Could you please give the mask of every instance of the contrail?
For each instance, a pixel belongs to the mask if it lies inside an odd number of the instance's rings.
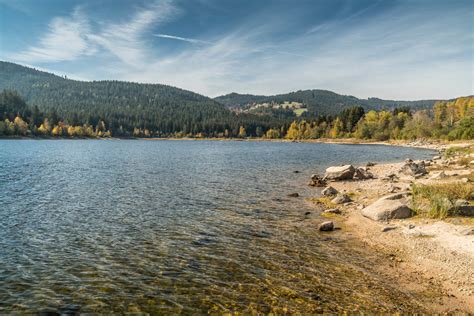
[[[183,41],[191,43],[204,44],[210,44],[210,42],[205,41],[197,39],[181,37],[177,36],[170,35],[164,34],[154,34],[154,36],[162,38],[172,39],[177,40]]]

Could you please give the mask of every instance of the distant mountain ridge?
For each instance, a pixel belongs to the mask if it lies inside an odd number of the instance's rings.
[[[269,103],[271,102],[282,103],[286,101],[291,102],[300,102],[307,106],[309,113],[316,114],[337,114],[346,108],[353,106],[361,106],[368,110],[378,110],[387,109],[391,110],[397,107],[408,106],[414,109],[427,109],[432,107],[437,100],[402,101],[390,100],[385,100],[377,98],[361,99],[347,95],[342,95],[326,90],[314,89],[312,90],[301,90],[284,94],[269,96],[245,94],[232,93],[214,98],[217,101],[223,104],[229,108],[243,108],[252,103]]]

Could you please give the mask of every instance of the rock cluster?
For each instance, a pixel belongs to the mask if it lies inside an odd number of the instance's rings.
[[[318,175],[317,174],[313,174],[309,183],[307,184],[310,186],[318,187],[322,187],[326,186],[326,181]]]
[[[374,178],[373,174],[369,171],[367,167],[358,167],[360,168],[356,168],[355,171],[353,178],[355,180],[363,180],[370,179]]]
[[[360,167],[356,168],[351,165],[345,165],[343,166],[334,166],[327,168],[324,176],[322,180],[329,181],[338,181],[349,180],[353,179],[356,180],[362,180],[369,179],[373,178],[373,174],[369,172],[368,167]]]
[[[404,164],[400,169],[400,173],[411,176],[418,177],[416,176],[421,176],[427,174],[424,161],[416,162],[410,159],[406,159]]]

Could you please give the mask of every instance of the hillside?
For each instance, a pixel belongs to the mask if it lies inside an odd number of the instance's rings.
[[[244,108],[250,104],[255,103],[270,103],[299,102],[304,104],[307,108],[310,114],[332,115],[337,114],[346,108],[353,106],[362,106],[366,110],[380,110],[384,109],[391,110],[397,107],[409,106],[414,109],[432,108],[433,104],[438,100],[404,101],[384,100],[376,98],[363,99],[359,99],[353,96],[342,95],[326,90],[301,90],[294,92],[270,96],[253,95],[233,93],[221,96],[215,98],[215,100],[225,105],[229,108]]]
[[[178,130],[195,133],[213,129],[220,130],[226,129],[226,124],[235,120],[235,115],[219,103],[209,98],[192,92],[161,84],[144,84],[115,81],[94,81],[90,82],[71,80],[34,69],[7,62],[0,62],[0,91],[5,89],[18,91],[30,106],[36,105],[43,112],[55,112],[60,117],[70,121],[81,122],[90,121],[93,125],[100,119],[109,123],[113,129],[131,130],[135,127],[149,128],[166,132]]]

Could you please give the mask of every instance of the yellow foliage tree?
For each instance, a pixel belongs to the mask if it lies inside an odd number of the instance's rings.
[[[26,135],[28,132],[28,125],[20,116],[16,116],[14,120],[14,126],[17,132],[22,135]]]
[[[41,124],[37,131],[42,134],[45,135],[46,135],[50,132],[45,128],[44,124]]]
[[[246,129],[242,126],[240,126],[239,131],[238,137],[239,136],[241,138],[245,138],[247,136],[246,131]]]
[[[285,138],[290,139],[298,139],[299,137],[299,127],[296,121],[293,121],[288,129],[287,134],[286,132]]]
[[[57,125],[55,125],[51,132],[52,136],[57,137],[62,135],[62,127]]]

